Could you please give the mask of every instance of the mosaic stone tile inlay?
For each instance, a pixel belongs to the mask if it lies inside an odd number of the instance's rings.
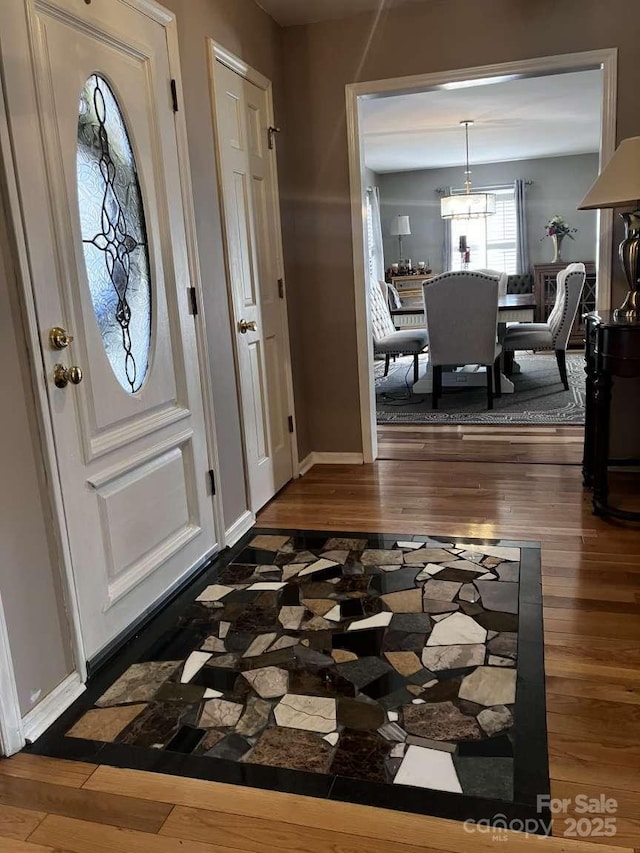
[[[207,776],[206,766],[218,767],[211,778],[225,779],[219,768],[233,762],[247,768],[274,768],[364,784],[375,783],[394,793],[416,789],[515,804],[532,798],[519,791],[514,761],[527,759],[515,753],[528,738],[518,737],[519,692],[523,683],[519,667],[520,607],[539,607],[539,559],[529,586],[530,597],[521,595],[521,577],[526,570],[521,547],[403,536],[270,533],[262,530],[201,585],[168,631],[85,706],[64,729],[64,741],[95,741],[200,758],[197,774]],[[544,704],[530,706],[531,716],[541,709],[540,729],[545,765]],[[396,797],[392,807],[414,808]],[[540,554],[529,542],[528,554]],[[374,804],[386,805],[384,793]],[[269,787],[267,776],[257,783]],[[102,760],[110,761],[107,746]],[[253,784],[245,774],[242,783]]]

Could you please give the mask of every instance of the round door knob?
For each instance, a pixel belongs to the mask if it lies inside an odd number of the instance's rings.
[[[76,366],[72,366],[68,368],[67,374],[69,380],[72,384],[76,385],[80,384],[83,378],[83,373],[80,367]]]
[[[77,366],[66,367],[61,364],[56,364],[54,368],[54,384],[59,388],[65,388],[69,382],[77,386],[83,379],[82,369]]]
[[[238,329],[241,334],[245,334],[249,331],[257,331],[257,325],[256,321],[248,321],[241,319],[238,323]]]

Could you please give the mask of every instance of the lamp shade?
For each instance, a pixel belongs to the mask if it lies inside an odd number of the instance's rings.
[[[640,200],[640,135],[623,140],[577,209],[594,209],[619,207],[635,204]]]
[[[411,235],[410,223],[408,215],[397,215],[392,221],[390,229],[390,236],[406,236]]]
[[[496,207],[496,194],[488,193],[475,192],[467,194],[462,193],[454,195],[447,196],[441,199],[441,218],[446,219],[467,219],[484,217],[495,213]]]

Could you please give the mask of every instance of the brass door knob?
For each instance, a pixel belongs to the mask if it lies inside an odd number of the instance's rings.
[[[238,323],[238,329],[241,334],[245,334],[249,331],[257,331],[257,325],[256,321],[248,321],[241,319]]]
[[[60,327],[53,327],[49,333],[49,340],[52,347],[57,350],[65,349],[69,344],[73,342],[74,338],[66,332],[66,330]]]
[[[59,388],[65,388],[69,382],[74,385],[78,385],[83,379],[82,369],[77,366],[66,367],[61,364],[56,364],[54,368],[54,384]]]

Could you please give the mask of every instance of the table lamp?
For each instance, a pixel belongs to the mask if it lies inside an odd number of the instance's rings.
[[[625,226],[625,237],[619,247],[619,255],[629,287],[629,291],[623,303],[614,313],[616,319],[640,320],[640,135],[623,140],[577,209],[596,209],[635,206],[634,212],[621,213]]]
[[[397,236],[399,243],[399,261],[403,262],[402,237],[411,235],[410,223],[408,215],[398,215],[393,219],[390,230],[391,236]]]

